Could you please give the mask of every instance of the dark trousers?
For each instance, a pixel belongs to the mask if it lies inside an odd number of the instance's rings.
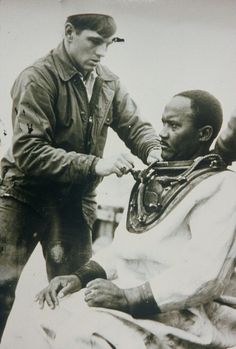
[[[82,216],[82,212],[76,204],[69,205],[67,201],[66,205],[51,204],[43,208],[42,214],[37,213],[33,208],[10,197],[0,197],[0,338],[1,338],[6,322],[14,301],[15,295],[15,289],[23,268],[38,242],[41,242],[46,263],[48,278],[49,280],[57,275],[69,274],[88,261],[91,256],[91,231]]]

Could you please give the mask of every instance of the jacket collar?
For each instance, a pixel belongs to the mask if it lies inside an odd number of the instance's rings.
[[[64,46],[64,42],[62,41],[52,52],[52,54],[56,68],[60,77],[63,81],[67,81],[69,80],[78,73],[77,69],[74,67],[66,51]]]
[[[58,47],[53,50],[52,53],[56,68],[60,77],[63,81],[68,81],[72,78],[77,74],[80,72],[75,68],[70,59],[69,55],[68,55],[64,46],[64,41],[62,41],[58,46]],[[96,72],[99,77],[105,81],[109,81],[116,80],[119,78],[114,74],[107,68],[106,67],[99,64],[96,69]]]
[[[110,81],[117,80],[118,78],[118,76],[117,76],[113,73],[106,67],[100,64],[96,67],[96,69],[97,75],[105,81]]]

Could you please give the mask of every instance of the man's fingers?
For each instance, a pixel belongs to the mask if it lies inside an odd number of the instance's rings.
[[[120,177],[127,173],[134,167],[134,163],[130,155],[131,154],[120,154],[115,160],[113,165],[113,169],[117,176]]]
[[[124,158],[122,158],[117,161],[117,162],[119,166],[122,166],[128,168],[126,169],[130,169],[134,166],[133,162],[131,162]]]
[[[40,299],[39,301],[39,305],[40,309],[43,309],[44,307],[44,303],[45,299]]]
[[[101,307],[105,306],[105,305],[103,297],[101,297],[97,295],[93,296],[95,295],[89,295],[85,297],[85,300],[88,306],[92,306]]]
[[[39,303],[40,310],[41,309],[43,309],[45,300],[45,297],[43,292],[40,292],[40,293],[36,295],[35,300],[35,301]]]
[[[44,306],[45,301],[47,302],[48,306],[52,309],[59,305],[58,295],[58,291],[62,288],[62,291],[68,284],[68,277],[67,277],[59,276],[61,277],[56,277],[52,279],[48,286],[38,293],[35,297],[35,301],[39,303],[41,310]]]
[[[131,168],[134,167],[134,163],[132,158],[130,154],[119,154],[118,156],[114,156],[106,159],[100,159],[97,163],[95,167],[95,171],[97,175],[103,176],[107,176],[113,173],[114,173],[119,177],[120,177],[125,174],[128,173]]]
[[[77,291],[81,289],[82,287],[82,286],[79,279],[74,275],[75,276],[70,276],[69,279],[65,280],[67,282],[63,282],[62,286],[63,286],[58,295],[61,298],[69,294]]]
[[[86,289],[84,293],[84,299],[87,303],[88,302],[92,303],[93,301],[93,304],[97,303],[101,297],[101,291],[91,288],[90,289]]]
[[[86,294],[84,300],[85,298],[86,303],[87,302],[91,300],[94,300],[95,296],[93,293],[94,292],[91,292]]]
[[[118,158],[116,163],[118,167],[127,173],[128,171],[134,167],[134,162],[128,158],[124,157],[126,156],[121,156],[123,157]]]
[[[85,296],[89,295],[89,294],[93,293],[93,289],[94,290],[91,286],[91,288],[86,288],[84,291]]]
[[[117,165],[114,167],[114,171],[117,176],[120,177],[126,174],[130,171],[132,167],[123,165]]]
[[[57,292],[59,287],[61,286],[61,282],[60,281],[56,281],[56,279],[52,281],[51,282],[46,290],[44,294],[44,297],[47,303],[50,308],[54,309],[59,303],[57,296]]]
[[[57,296],[57,288],[52,288],[51,293],[51,299],[55,306],[59,305],[59,302]]]
[[[62,298],[68,294],[73,292],[73,287],[71,282],[68,282],[60,291],[58,295],[59,298]]]
[[[47,293],[46,291],[45,298],[45,299],[48,305],[51,309],[54,309],[55,307],[55,305],[51,297],[51,294],[49,290]]]
[[[122,177],[124,173],[119,169],[115,169],[115,171],[114,171],[117,177]]]
[[[133,156],[129,153],[123,153],[121,154],[122,158],[129,162],[129,163],[134,165],[133,160]]]
[[[158,148],[158,149],[155,148],[151,150],[148,155],[147,160],[147,164],[149,165],[153,163],[154,162],[158,161],[162,161],[161,153],[161,149]]]

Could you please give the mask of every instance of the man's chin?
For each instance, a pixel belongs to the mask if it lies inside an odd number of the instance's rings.
[[[173,161],[175,160],[173,154],[170,153],[162,150],[161,156],[164,162],[165,161]]]

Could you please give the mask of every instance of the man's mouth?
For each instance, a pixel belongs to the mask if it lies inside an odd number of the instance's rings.
[[[168,144],[164,142],[160,142],[161,149],[165,149],[169,148],[169,145]]]
[[[100,61],[101,60],[91,59],[90,62],[94,64],[98,64]]]

